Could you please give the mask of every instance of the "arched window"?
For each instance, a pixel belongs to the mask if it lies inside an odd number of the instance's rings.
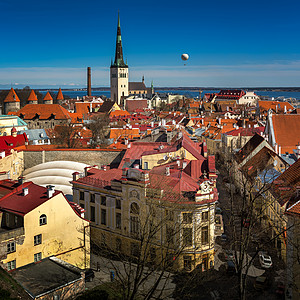
[[[135,214],[139,214],[140,209],[139,211],[139,205],[137,203],[133,202],[130,207],[130,213]]]
[[[138,216],[140,212],[139,206],[137,203],[133,202],[130,207],[130,231],[131,235],[135,237],[139,234],[140,228],[139,216]]]
[[[47,224],[47,216],[44,214],[42,214],[39,219],[40,225],[40,226],[43,225]]]

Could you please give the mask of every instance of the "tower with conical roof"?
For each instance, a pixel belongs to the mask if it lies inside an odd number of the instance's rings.
[[[61,105],[63,104],[64,98],[61,88],[59,88],[56,98],[57,103]]]
[[[120,20],[119,13],[118,15],[117,38],[116,42],[116,46],[115,59],[110,68],[110,83],[111,99],[117,103],[118,105],[122,104],[122,97],[128,96],[128,64],[124,63],[123,54],[121,34]]]
[[[53,104],[53,99],[49,91],[48,91],[43,99],[43,104]]]
[[[32,89],[30,94],[27,100],[28,104],[38,104],[38,99],[33,89]]]
[[[15,91],[12,87],[11,89],[6,97],[4,101],[4,114],[8,115],[8,112],[18,112],[16,111],[20,110],[20,100]]]

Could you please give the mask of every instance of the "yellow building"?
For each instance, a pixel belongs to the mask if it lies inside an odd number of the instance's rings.
[[[201,165],[207,159],[203,158],[193,160],[181,159],[162,165],[154,167],[151,171],[137,168],[110,169],[104,168],[100,170],[93,168],[87,168],[85,174],[73,173],[73,200],[86,210],[86,218],[91,221],[91,240],[100,248],[109,249],[110,252],[119,253],[123,256],[134,258],[143,255],[147,260],[160,265],[167,262],[170,268],[191,270],[200,264],[203,271],[214,266],[214,217],[215,203],[217,199],[216,184],[216,177],[212,167],[213,162]],[[211,170],[207,169],[210,164]]]
[[[53,255],[71,264],[83,269],[90,267],[90,253],[89,249],[90,241],[89,222],[82,217],[83,210],[78,206],[68,201],[61,192],[55,191],[53,186],[43,187],[30,182],[23,183],[7,180],[2,182],[2,185],[8,185],[13,190],[0,199],[0,216],[1,222],[0,241],[0,250],[1,264],[4,269],[11,270],[32,263]]]
[[[10,135],[12,127],[16,128],[17,131],[25,130],[29,129],[27,127],[27,123],[17,116],[11,115],[0,115],[0,136],[4,135]]]

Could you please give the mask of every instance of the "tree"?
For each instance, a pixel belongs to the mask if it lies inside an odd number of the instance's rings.
[[[270,230],[274,229],[266,219],[268,212],[276,205],[276,199],[272,195],[275,180],[279,173],[274,168],[274,160],[267,155],[255,165],[246,164],[239,167],[233,157],[227,161],[228,171],[229,174],[227,186],[229,190],[229,206],[226,211],[228,218],[228,234],[230,237],[229,248],[234,252],[234,260],[238,277],[238,284],[237,289],[239,299],[246,299],[247,285],[247,277],[252,266],[260,251],[270,247],[278,238],[284,238],[287,228],[283,225],[279,225],[276,229],[276,234],[270,236]]]
[[[90,125],[89,123],[89,128],[92,132],[91,147],[94,148],[98,146],[98,145],[105,144],[106,142],[106,137],[109,131],[108,124],[109,126],[109,118],[107,114],[96,114],[91,120]]]
[[[195,193],[181,193],[175,192],[162,181],[165,177],[159,176],[156,181],[151,180],[149,185],[145,179],[145,185],[141,184],[139,190],[134,189],[130,190],[128,199],[122,201],[122,206],[117,200],[114,207],[115,215],[107,215],[113,210],[101,209],[101,224],[105,225],[105,229],[99,226],[92,226],[91,239],[94,244],[93,248],[99,256],[98,261],[99,267],[105,276],[113,275],[115,292],[122,294],[122,299],[160,299],[169,298],[175,286],[171,283],[173,271],[182,270],[190,271],[199,264],[203,269],[211,267],[213,262],[214,228],[214,201],[208,203],[195,200]],[[105,196],[101,196],[101,203],[113,207],[111,201],[107,204]],[[115,216],[115,223],[112,227],[105,222]],[[137,186],[136,180],[128,177],[127,183]],[[95,222],[93,209],[91,211],[91,218]],[[105,183],[96,182],[104,187]],[[98,201],[91,197],[93,203]],[[96,191],[102,195],[101,189]],[[92,187],[95,189],[96,181]]]
[[[52,142],[62,147],[71,148],[78,148],[82,147],[81,143],[80,142],[80,135],[78,135],[78,133],[81,128],[75,127],[72,123],[68,122],[65,122],[65,123],[61,125],[55,126],[53,133]]]

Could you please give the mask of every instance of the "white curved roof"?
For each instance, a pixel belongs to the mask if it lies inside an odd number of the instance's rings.
[[[77,162],[73,161],[53,161],[51,162],[43,163],[35,166],[31,168],[25,170],[24,173],[25,181],[31,181],[39,185],[44,186],[51,185],[55,186],[55,189],[61,191],[66,195],[72,195],[72,186],[70,182],[73,178],[72,177],[72,173],[76,172],[80,172],[80,173],[84,172],[84,168],[88,166],[87,164]]]

